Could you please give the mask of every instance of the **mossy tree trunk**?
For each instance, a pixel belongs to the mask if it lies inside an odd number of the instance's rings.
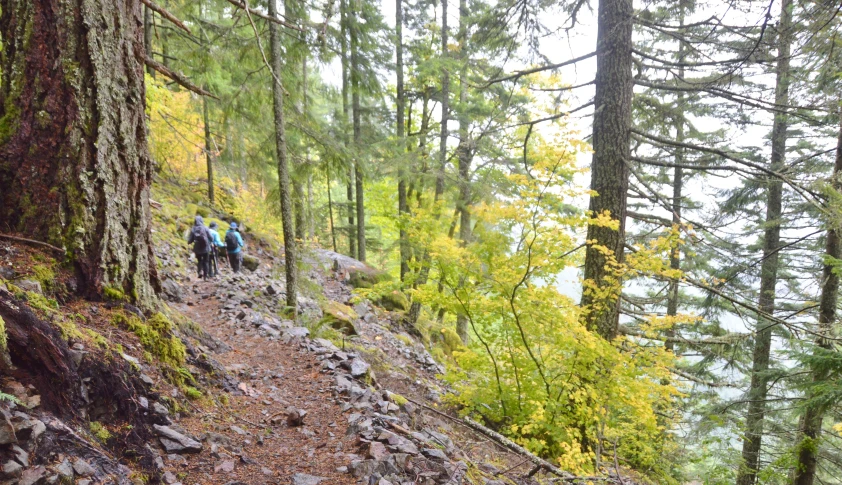
[[[270,38],[270,54],[272,69],[275,75],[272,82],[273,104],[280,200],[285,253],[286,297],[286,302],[291,311],[292,318],[297,320],[297,254],[294,230],[293,207],[291,198],[289,164],[287,150],[284,115],[284,89],[281,84],[280,77],[282,68],[281,37],[280,27],[274,22],[269,22]],[[276,0],[268,0],[268,12],[271,17],[277,18],[277,7]]]
[[[64,248],[77,270],[80,291],[91,297],[99,296],[105,286],[119,289],[143,306],[152,303],[158,282],[151,243],[149,196],[153,165],[148,151],[144,112],[145,102],[144,69],[139,57],[144,51],[144,22],[141,2],[124,0],[0,0],[0,34],[2,38],[2,85],[0,89],[0,197],[0,217],[5,227]]]

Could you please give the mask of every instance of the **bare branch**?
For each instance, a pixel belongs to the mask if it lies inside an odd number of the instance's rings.
[[[210,97],[214,99],[219,99],[218,97],[202,88],[197,86],[188,80],[184,75],[172,70],[160,63],[150,58],[144,54],[141,54],[141,57],[147,66],[172,80],[183,87],[197,94]]]
[[[157,12],[159,14],[189,34],[193,35],[192,34],[188,27],[185,26],[182,21],[166,10],[156,4],[151,0],[141,0],[141,2],[153,11]]]
[[[538,67],[517,72],[508,76],[491,80],[486,83],[483,87],[487,87],[493,84],[511,80],[515,80],[527,75],[554,69],[577,63],[583,60],[596,56],[600,51],[595,51],[590,53],[559,63]]]
[[[249,7],[244,3],[242,3],[236,0],[228,0],[228,2],[237,7],[247,12],[248,14],[253,15],[278,24],[291,29],[301,32],[305,32],[305,30],[288,22],[278,18],[274,18],[266,14],[260,12]]]

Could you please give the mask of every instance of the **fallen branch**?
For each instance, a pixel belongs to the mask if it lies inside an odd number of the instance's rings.
[[[191,83],[188,79],[178,72],[172,70],[160,63],[150,58],[144,54],[140,55],[146,65],[152,69],[171,79],[178,84],[187,89],[197,94],[210,97],[218,100],[219,98],[211,93]]]
[[[535,455],[519,445],[502,435],[468,418],[456,418],[429,406],[404,396],[409,401],[415,404],[433,412],[438,415],[463,425],[486,436],[501,446],[511,451],[521,455],[527,458],[535,465],[566,480],[577,480],[578,478],[570,473],[564,471],[553,465],[549,462]]]
[[[0,238],[31,244],[48,248],[58,253],[65,254],[66,252],[65,250],[44,242],[39,241],[30,239],[13,236],[4,234],[0,234]]]
[[[182,21],[166,10],[156,4],[151,0],[142,0],[140,1],[150,9],[158,13],[165,18],[186,32],[192,35],[191,31],[184,25]]]
[[[306,31],[300,27],[296,26],[278,18],[274,18],[266,14],[260,12],[256,10],[249,8],[247,5],[236,0],[228,0],[228,2],[237,7],[245,11],[249,14],[253,15],[278,24],[297,31],[302,32]]]

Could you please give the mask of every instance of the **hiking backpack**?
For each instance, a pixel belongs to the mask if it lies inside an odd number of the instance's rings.
[[[225,242],[226,248],[228,252],[232,252],[236,251],[239,247],[239,242],[237,237],[235,231],[227,231],[225,238]]]
[[[210,235],[208,230],[203,226],[193,226],[192,233],[194,246],[193,247],[194,253],[199,254],[204,254],[210,251]]]

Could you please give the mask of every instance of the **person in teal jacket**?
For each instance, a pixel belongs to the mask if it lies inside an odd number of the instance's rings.
[[[225,247],[225,243],[221,239],[217,229],[218,225],[215,221],[211,221],[209,228],[209,231],[211,235],[211,244],[212,248],[209,262],[210,266],[211,277],[216,277],[219,273],[218,260],[219,252],[219,248]]]
[[[229,263],[234,273],[239,272],[242,261],[242,250],[244,247],[244,242],[238,230],[238,226],[236,222],[232,222],[229,229],[226,233],[225,238],[225,244]]]

